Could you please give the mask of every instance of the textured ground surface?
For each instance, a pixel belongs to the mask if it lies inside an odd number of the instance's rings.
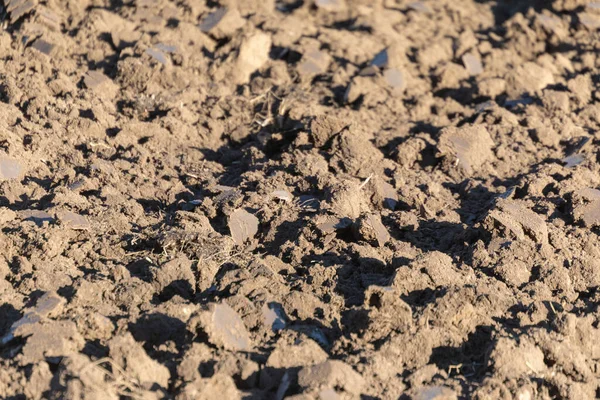
[[[600,395],[600,162],[597,151],[600,123],[600,4],[577,0],[529,1],[280,0],[216,1],[182,0],[5,0],[4,25],[0,41],[0,398],[15,399],[227,399],[458,399],[591,399]]]

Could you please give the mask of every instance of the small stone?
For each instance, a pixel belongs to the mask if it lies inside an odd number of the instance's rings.
[[[430,13],[431,9],[424,2],[420,1],[416,1],[408,4],[408,7],[413,10],[422,13]]]
[[[469,74],[473,76],[481,74],[483,72],[483,68],[480,56],[474,53],[468,53],[463,55],[462,59],[463,63]]]
[[[65,211],[57,213],[57,218],[66,226],[72,229],[77,230],[88,230],[91,226],[86,217],[70,211]]]
[[[253,238],[258,231],[259,220],[255,216],[242,209],[238,209],[229,215],[228,225],[233,239],[237,245],[241,246],[249,239]]]
[[[248,332],[242,320],[233,308],[225,303],[211,303],[206,310],[201,311],[190,318],[189,324],[192,331],[195,331],[197,327],[206,333],[209,342],[216,346],[227,350],[240,351],[247,351],[251,349],[252,343]]]
[[[325,73],[327,70],[331,61],[331,57],[326,53],[322,51],[318,50],[312,50],[305,53],[298,67],[298,73],[302,76],[312,76]]]
[[[370,64],[371,65],[380,68],[386,68],[389,62],[388,50],[384,49],[375,55]]]
[[[170,62],[169,61],[166,55],[161,50],[154,48],[148,48],[150,49],[146,49],[145,53],[149,55],[153,59],[161,64],[166,65]]]
[[[393,68],[384,70],[383,77],[387,85],[395,91],[401,92],[405,89],[406,85],[402,72]]]
[[[274,332],[280,331],[285,328],[286,324],[284,312],[280,304],[274,303],[265,303],[262,307],[263,323]]]
[[[269,54],[271,47],[271,36],[265,33],[258,32],[246,38],[245,38],[240,47],[239,53],[233,71],[233,79],[236,84],[244,84],[249,82],[251,74],[252,74],[263,66],[269,59]]]
[[[573,154],[571,155],[566,157],[562,159],[562,162],[565,163],[565,167],[568,168],[572,168],[579,165],[585,161],[586,159],[584,155],[580,154]]]
[[[318,8],[326,11],[333,12],[343,10],[346,6],[346,4],[344,0],[315,0],[315,4]]]
[[[38,210],[25,210],[20,212],[20,216],[25,220],[29,220],[34,222],[40,226],[45,222],[50,222],[54,221],[53,216],[48,213],[44,211]]]
[[[423,387],[416,390],[416,394],[412,396],[412,400],[456,400],[457,396],[455,392],[451,389],[447,387],[441,386],[426,386],[428,387]]]
[[[202,32],[207,33],[218,39],[222,39],[230,37],[245,24],[245,19],[242,18],[238,10],[234,8],[221,7],[204,17],[198,26]]]
[[[41,39],[37,39],[32,45],[32,49],[33,48],[42,53],[48,55],[50,55],[55,46],[52,44],[40,38]]]
[[[293,195],[286,190],[277,190],[272,193],[272,197],[285,202],[291,202],[293,199]]]
[[[22,175],[23,171],[23,167],[17,160],[3,156],[0,156],[0,180],[19,179]]]

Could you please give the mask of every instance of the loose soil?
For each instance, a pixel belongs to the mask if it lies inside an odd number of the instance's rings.
[[[0,33],[0,399],[521,399],[590,399],[600,397],[600,161],[596,147],[600,142],[600,3],[581,0],[527,1],[293,0],[4,0],[4,28]]]

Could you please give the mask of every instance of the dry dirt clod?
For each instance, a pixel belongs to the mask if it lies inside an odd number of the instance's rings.
[[[382,224],[380,216],[373,214],[368,214],[359,218],[353,225],[352,229],[357,240],[362,240],[372,244],[372,245],[381,247],[385,245],[391,238],[385,226]]]
[[[298,373],[298,383],[301,387],[318,391],[325,389],[335,389],[356,396],[360,395],[365,383],[363,377],[346,364],[340,361],[334,360],[329,360],[313,366],[305,367]]]
[[[449,173],[456,175],[454,171],[458,170],[468,176],[475,173],[489,160],[493,159],[493,154],[492,149],[494,144],[485,126],[475,125],[458,128],[451,127],[442,129],[438,145],[438,154],[443,157],[443,165],[445,170]]]
[[[140,343],[136,342],[132,335],[128,333],[113,337],[108,343],[109,353],[110,358],[128,375],[136,381],[142,388],[149,389],[154,389],[156,384],[163,388],[167,388],[169,383],[170,375],[169,371],[166,367],[149,357]]]
[[[494,231],[498,225],[505,230],[509,237],[512,237],[518,240],[525,240],[530,239],[538,243],[548,243],[548,229],[545,220],[520,202],[512,200],[499,199],[496,204],[496,208],[490,211],[483,224],[491,231]]]
[[[572,214],[575,221],[581,223],[587,227],[594,227],[600,225],[600,190],[589,188],[585,188],[577,191],[572,194]]]
[[[259,220],[255,216],[242,209],[238,209],[230,214],[228,223],[232,238],[237,245],[241,246],[248,240],[253,238],[258,231]]]

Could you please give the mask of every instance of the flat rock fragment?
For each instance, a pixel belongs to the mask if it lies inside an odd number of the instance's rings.
[[[169,63],[169,59],[168,59],[166,54],[161,50],[156,48],[149,48],[144,52],[147,54],[153,59],[163,65],[167,65]]]
[[[227,350],[238,351],[246,351],[251,349],[252,343],[247,329],[242,320],[235,310],[225,303],[211,303],[206,310],[199,311],[191,317],[188,323],[191,331],[195,331],[199,328],[206,334],[209,342],[216,346]]]
[[[331,61],[331,58],[326,52],[318,50],[310,50],[304,54],[302,59],[298,66],[298,73],[302,76],[312,76],[325,73]]]
[[[0,156],[0,180],[4,180],[19,179],[22,175],[23,171],[23,167],[21,163],[15,159],[4,156]]]
[[[320,9],[331,12],[339,11],[343,10],[346,6],[346,4],[344,0],[315,0],[315,4],[318,9]]]
[[[244,39],[240,47],[239,53],[233,68],[232,75],[233,79],[236,84],[244,84],[249,82],[251,74],[261,68],[269,59],[269,54],[272,42],[271,40],[271,36],[262,32],[257,32]]]
[[[57,213],[57,218],[66,226],[72,229],[77,230],[86,230],[90,229],[90,224],[86,217],[82,215],[75,213],[71,211],[66,211]]]
[[[51,55],[52,51],[55,47],[53,43],[48,42],[43,39],[40,38],[34,41],[31,47],[42,53],[47,55]]]
[[[84,79],[84,85],[89,89],[93,90],[96,94],[106,96],[109,98],[114,98],[119,89],[118,86],[113,83],[113,81],[101,72],[96,70],[90,70],[85,74]]]
[[[462,56],[462,62],[470,75],[478,75],[483,72],[483,68],[480,56],[474,53],[468,53]]]
[[[405,90],[406,84],[403,73],[397,69],[393,68],[388,68],[383,73],[383,78],[387,86],[388,86],[395,92],[401,92]]]
[[[290,202],[293,200],[293,196],[291,193],[286,190],[276,190],[272,192],[272,197],[284,202]]]
[[[54,221],[54,217],[46,211],[38,210],[25,210],[20,212],[20,216],[25,220],[32,221],[41,226],[45,222],[50,222]]]
[[[242,209],[237,209],[229,215],[228,225],[233,239],[236,244],[241,246],[249,239],[253,238],[258,231],[259,220],[255,216]]]
[[[203,18],[198,27],[202,32],[207,33],[218,39],[230,37],[240,28],[245,24],[245,20],[241,16],[238,10],[234,8],[221,7],[216,10],[208,14]]]

